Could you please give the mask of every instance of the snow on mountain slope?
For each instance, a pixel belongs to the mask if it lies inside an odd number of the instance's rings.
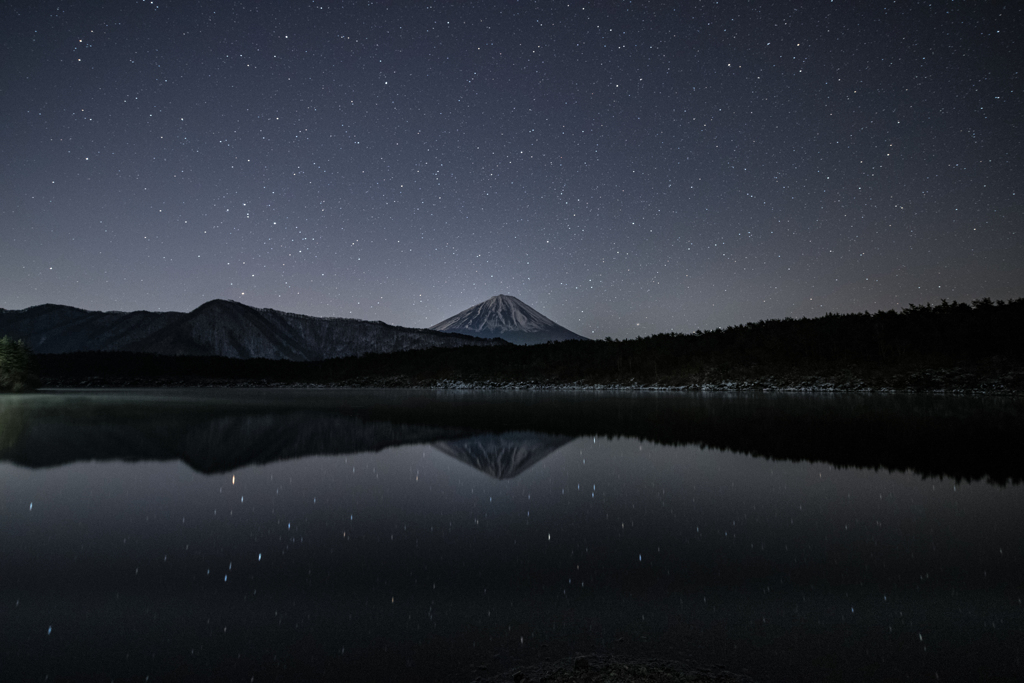
[[[555,323],[515,297],[508,295],[497,295],[433,326],[429,329],[443,332],[463,334],[483,338],[497,337],[516,344],[537,344],[549,341],[580,340],[587,339]]]
[[[301,361],[418,349],[472,345],[490,345],[494,342],[426,330],[397,327],[383,323],[340,318],[320,318],[251,307],[233,301],[213,300],[188,313],[118,312],[97,312],[50,304],[19,310],[0,310],[0,335],[24,340],[36,353],[66,353],[82,351],[128,351],[173,355],[205,355],[238,358],[263,358]]]

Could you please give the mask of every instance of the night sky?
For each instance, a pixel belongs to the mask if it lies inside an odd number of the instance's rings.
[[[993,2],[511,2],[114,2],[7,0],[0,16],[0,308],[57,303],[98,310],[189,310],[214,297],[311,315],[361,318],[414,327],[429,326],[495,294],[512,294],[573,331],[599,338],[691,331],[765,319],[896,308],[912,303],[1024,297],[1024,4]]]

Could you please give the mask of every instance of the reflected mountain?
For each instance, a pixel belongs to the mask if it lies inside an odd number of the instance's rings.
[[[574,437],[548,435],[543,433],[515,431],[498,434],[479,434],[460,439],[441,441],[430,444],[436,449],[498,479],[509,479],[517,476],[559,448],[572,441]]]
[[[22,411],[0,410],[0,458],[28,467],[49,467],[84,461],[182,461],[197,471],[210,474],[229,471],[254,464],[260,464],[317,454],[337,455],[379,451],[392,446],[465,438],[470,432],[454,428],[361,419],[353,416],[306,411],[203,415],[197,411],[168,411],[162,414],[119,416],[107,414],[99,416],[90,411],[80,416],[63,414],[35,415]]]
[[[338,455],[380,451],[390,447],[412,444],[427,444],[497,479],[513,478],[574,438],[533,432],[477,433],[454,426],[419,425],[308,410],[217,414],[209,414],[195,406],[163,406],[163,410],[147,410],[140,405],[124,406],[95,405],[74,410],[33,411],[21,406],[0,406],[0,457],[28,467],[49,467],[81,461],[182,461],[201,473],[221,473],[254,464],[268,463],[315,454]]]
[[[1024,480],[1024,402],[1008,398],[898,395],[662,394],[631,392],[451,392],[380,390],[205,390],[50,392],[21,396],[0,396],[0,460],[28,467],[48,467],[83,461],[181,460],[199,472],[212,473],[313,454],[350,454],[409,444],[428,444],[500,480],[515,477],[570,440],[583,436],[636,438],[666,445],[696,445],[782,460],[828,462],[835,465],[914,471],[922,475],[1007,482]]]

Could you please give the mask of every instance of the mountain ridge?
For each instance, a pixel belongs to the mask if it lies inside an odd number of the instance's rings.
[[[93,311],[57,304],[44,304],[19,310],[0,309],[0,335],[24,340],[36,353],[70,353],[86,351],[125,351],[174,356],[184,355],[305,361],[440,347],[487,346],[502,343],[463,335],[452,336],[441,332],[389,325],[383,322],[338,318],[321,318],[263,308],[255,308],[233,301],[215,299],[204,303],[189,312],[111,311]]]

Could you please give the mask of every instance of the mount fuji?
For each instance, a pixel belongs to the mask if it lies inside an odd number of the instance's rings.
[[[429,328],[430,330],[467,335],[480,338],[498,338],[520,345],[540,344],[550,341],[585,340],[587,339],[555,323],[515,297],[508,295],[497,295]]]

